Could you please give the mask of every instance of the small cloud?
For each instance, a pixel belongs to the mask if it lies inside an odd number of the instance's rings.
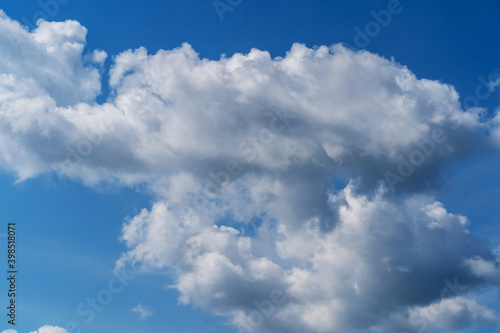
[[[52,326],[48,325],[44,325],[46,326],[41,327],[36,331],[29,332],[32,333],[67,333],[69,332],[65,329],[61,327]],[[7,333],[10,333],[10,330],[8,330]],[[5,333],[4,331],[3,333]]]
[[[130,310],[133,312],[135,312],[139,314],[141,319],[145,319],[144,320],[153,315],[153,312],[149,309],[150,308],[139,303],[137,306]]]

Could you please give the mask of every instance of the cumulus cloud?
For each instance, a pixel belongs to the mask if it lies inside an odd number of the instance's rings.
[[[54,326],[50,326],[46,325],[38,329],[38,331],[29,332],[32,333],[69,333],[63,328]]]
[[[153,315],[153,313],[149,308],[148,306],[145,306],[139,303],[139,304],[130,310],[133,312],[138,313],[141,319],[146,319],[151,316]]]
[[[46,325],[42,327],[35,331],[31,331],[30,333],[68,333],[66,330],[60,327]],[[4,330],[0,333],[17,333],[17,330],[9,329],[8,330]]]
[[[440,203],[427,196],[414,195],[397,204],[387,199],[381,191],[373,198],[354,194],[350,184],[337,194],[329,196],[329,202],[337,205],[339,212],[338,226],[328,232],[323,232],[318,218],[312,218],[298,227],[290,227],[287,221],[271,215],[267,216],[258,231],[258,236],[246,236],[242,230],[217,224],[217,216],[208,216],[196,210],[181,212],[165,203],[157,204],[149,211],[143,211],[126,224],[122,237],[131,249],[124,257],[127,261],[145,264],[155,268],[174,267],[177,278],[176,288],[181,292],[180,302],[194,305],[228,318],[230,322],[243,329],[256,330],[265,327],[288,332],[329,332],[339,330],[348,332],[384,326],[385,331],[397,332],[415,325],[417,314],[435,313],[435,308],[425,309],[421,304],[432,304],[438,299],[444,304],[440,311],[447,314],[449,321],[438,322],[439,316],[424,316],[429,328],[440,325],[451,330],[454,312],[464,324],[469,322],[447,299],[473,290],[482,284],[490,282],[489,277],[481,275],[468,262],[494,262],[496,258],[485,241],[478,239],[468,232],[469,222],[466,217],[449,213]],[[483,309],[473,301],[461,298],[457,304],[471,313],[470,317],[479,320],[474,314]],[[499,317],[489,310],[485,323],[497,326]],[[382,323],[385,318],[399,318],[398,324]],[[454,281],[458,281],[460,288],[450,288]],[[409,314],[400,309],[409,309]]]
[[[31,33],[1,13],[0,21],[2,58],[0,96],[0,111],[2,115],[2,155],[4,168],[16,172],[21,179],[56,169],[59,173],[91,183],[112,179],[127,183],[149,181],[185,170],[204,183],[209,173],[224,170],[230,161],[236,162],[248,172],[264,174],[283,173],[295,178],[299,174],[322,182],[334,175],[361,178],[360,187],[376,188],[379,181],[384,181],[384,170],[397,171],[400,155],[432,138],[432,131],[442,127],[448,139],[433,150],[433,158],[423,160],[418,172],[399,186],[413,188],[436,181],[437,164],[450,157],[467,153],[482,143],[476,132],[492,125],[480,123],[476,112],[462,112],[457,92],[449,85],[417,78],[404,66],[367,52],[354,53],[338,45],[311,49],[299,44],[294,45],[284,58],[271,58],[268,52],[254,49],[247,54],[238,54],[218,60],[201,59],[189,45],[151,55],[143,48],[123,52],[114,58],[109,81],[112,93],[107,103],[97,105],[94,100],[101,86],[99,67],[105,57],[102,50],[83,56],[87,30],[77,22],[43,22]]]
[[[45,92],[56,105],[71,105],[81,102],[92,102],[101,89],[100,72],[82,58],[87,30],[76,21],[56,22],[47,22],[41,21],[37,29],[31,33],[26,30],[18,23],[7,18],[5,13],[1,12],[0,16],[2,36],[0,40],[2,60],[0,67],[0,71],[3,75],[2,82],[3,97],[28,97],[43,96]],[[95,59],[97,63],[102,63],[106,56],[101,50]],[[12,89],[12,84],[22,84],[22,89]]]
[[[498,314],[484,306],[479,305],[476,301],[462,297],[455,297],[448,299],[444,299],[427,306],[421,306],[410,309],[406,314],[399,314],[390,318],[386,323],[379,325],[376,329],[381,331],[388,330],[396,330],[407,332],[421,332],[425,331],[436,332],[440,332],[452,330],[455,331],[465,328],[473,324],[500,327],[500,318]]]
[[[478,321],[498,327],[498,315],[468,298],[445,292],[445,280],[456,280],[467,290],[498,283],[498,258],[486,242],[468,233],[469,219],[449,212],[426,191],[439,186],[442,166],[492,148],[500,142],[499,117],[483,120],[480,108],[462,109],[457,91],[445,83],[417,78],[409,69],[393,61],[365,51],[353,52],[339,45],[310,48],[296,43],[284,57],[272,58],[268,52],[255,49],[216,60],[202,59],[189,44],[151,54],[145,49],[128,50],[114,57],[109,78],[111,93],[105,104],[94,101],[101,88],[101,69],[107,55],[102,51],[84,52],[86,29],[74,21],[42,23],[31,33],[1,13],[0,18],[0,161],[3,169],[23,179],[50,172],[94,186],[103,182],[131,185],[144,184],[158,201],[124,223],[122,238],[128,249],[116,264],[171,271],[181,301],[225,317],[234,325],[249,330],[271,329],[290,332],[360,331],[372,328],[396,332],[400,328],[415,330],[416,318],[424,318],[428,329],[450,329]],[[467,313],[457,320],[456,313]]]

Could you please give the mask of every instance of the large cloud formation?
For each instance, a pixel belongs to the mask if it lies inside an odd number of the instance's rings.
[[[272,58],[268,52],[256,50],[215,60],[201,59],[189,44],[151,55],[143,48],[126,51],[114,57],[109,80],[111,94],[104,104],[95,103],[101,88],[101,71],[106,55],[102,50],[84,54],[86,29],[74,21],[55,23],[41,22],[32,33],[0,14],[0,161],[5,171],[16,173],[19,180],[49,173],[82,181],[90,187],[105,182],[126,185],[144,184],[157,198],[157,203],[124,223],[122,239],[129,249],[116,264],[170,271],[181,301],[225,317],[232,324],[248,331],[271,330],[286,332],[351,332],[371,330],[398,332],[448,331],[477,324],[499,327],[500,316],[468,295],[478,288],[498,284],[500,256],[488,243],[468,233],[468,218],[448,212],[429,192],[440,185],[440,170],[449,163],[498,146],[500,116],[483,120],[481,108],[463,110],[456,90],[445,83],[416,78],[405,66],[366,51],[353,52],[339,45],[311,49],[296,43],[284,58]],[[458,280],[460,291],[448,284]]]

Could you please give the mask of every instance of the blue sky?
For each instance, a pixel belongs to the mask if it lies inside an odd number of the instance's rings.
[[[254,330],[268,332],[319,332],[335,330],[359,332],[489,331],[500,327],[499,317],[482,318],[489,324],[483,327],[472,319],[456,320],[441,307],[432,314],[431,305],[457,302],[468,318],[487,310],[500,312],[497,287],[500,274],[500,228],[498,224],[500,172],[498,95],[500,28],[498,2],[400,0],[398,10],[381,26],[373,15],[387,10],[393,1],[221,1],[233,9],[219,15],[212,1],[71,1],[46,7],[35,1],[4,2],[0,46],[0,81],[17,80],[7,91],[19,94],[0,99],[1,130],[0,221],[17,220],[18,230],[19,275],[18,324],[11,328],[1,316],[0,329],[31,332],[50,324],[38,333],[65,333],[56,329],[74,321],[83,332],[243,332],[257,302],[268,301],[269,290],[285,290],[289,301]],[[400,162],[395,156],[407,156],[438,127],[450,138],[391,193],[381,195],[377,186],[384,183],[384,171],[396,172]],[[225,169],[230,158],[238,160],[243,169],[224,187],[224,195],[204,212],[186,213],[181,207],[211,179],[209,173]],[[273,142],[263,144],[256,158],[246,163],[236,147],[268,126],[269,110],[259,115],[261,107],[294,112],[283,132],[273,132]],[[107,287],[118,262],[135,278],[88,323],[75,309]],[[393,231],[414,217],[417,223],[442,224],[443,231],[438,235],[425,228],[407,237],[425,244],[411,252]],[[103,137],[75,167],[65,167],[66,143],[75,148],[89,132]],[[314,239],[327,241],[359,259],[359,267],[315,250]],[[48,21],[75,20],[79,25],[49,26],[36,36],[33,16],[48,11]],[[467,286],[467,295],[441,300],[438,293],[457,277]],[[342,42],[348,49],[330,49],[331,64],[306,54]],[[329,273],[336,280],[357,286],[349,297],[334,282],[324,290],[312,286],[324,284]],[[307,283],[300,279],[300,263],[308,258],[316,264]],[[367,34],[370,24],[379,28],[363,46],[356,37],[359,29]],[[258,219],[260,232],[233,234]],[[371,255],[343,243],[344,239],[375,249]],[[235,53],[247,55],[253,48],[269,52],[271,58],[256,53],[237,60]],[[468,235],[458,226],[461,214],[469,219]],[[68,51],[66,41],[85,45],[84,51]],[[352,273],[350,269],[374,274],[370,282]],[[199,58],[213,60],[215,69],[203,68]],[[14,29],[13,20],[28,26],[30,33]],[[401,272],[389,286],[381,282],[396,271]],[[141,318],[137,308],[141,304],[152,313]],[[448,122],[454,116],[462,123],[455,131]],[[101,62],[94,50],[103,50],[108,57]],[[368,241],[387,236],[389,245]],[[362,307],[354,295],[367,295]],[[411,307],[418,319],[404,317]],[[433,202],[440,201],[448,213],[444,214]],[[255,85],[253,78],[271,77]],[[336,305],[316,294],[329,295]],[[367,316],[349,321],[362,311]],[[245,253],[247,238],[253,249]],[[281,58],[290,59],[281,69]],[[60,53],[49,51],[52,43]],[[370,229],[386,230],[372,235]],[[374,285],[387,294],[377,294]],[[109,124],[99,128],[102,118]]]

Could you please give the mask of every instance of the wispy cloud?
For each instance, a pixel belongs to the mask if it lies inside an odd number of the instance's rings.
[[[140,318],[144,320],[153,315],[153,312],[149,309],[150,308],[139,303],[137,306],[132,309],[131,310],[131,311],[139,314]]]

